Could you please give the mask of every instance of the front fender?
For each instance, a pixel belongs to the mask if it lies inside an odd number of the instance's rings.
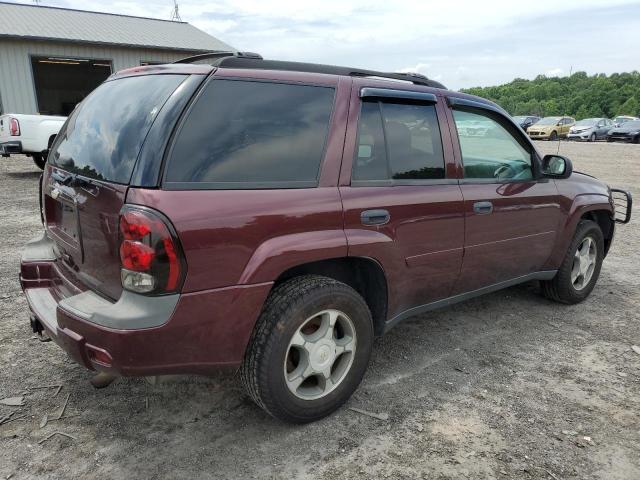
[[[555,247],[548,261],[543,269],[546,270],[559,268],[571,243],[579,221],[587,212],[594,211],[607,211],[609,215],[613,215],[613,207],[609,201],[609,197],[599,194],[581,194],[576,197],[571,205],[564,224],[559,230]]]
[[[318,261],[347,256],[347,240],[343,230],[324,230],[301,233],[290,234],[272,238],[262,243],[255,251],[247,263],[238,284],[250,284],[275,281],[281,274],[290,268],[303,264]]]

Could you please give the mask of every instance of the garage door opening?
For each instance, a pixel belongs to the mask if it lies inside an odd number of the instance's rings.
[[[51,57],[32,57],[31,61],[39,113],[45,115],[59,115],[68,116],[76,105],[111,74],[112,66],[110,61],[100,60]]]

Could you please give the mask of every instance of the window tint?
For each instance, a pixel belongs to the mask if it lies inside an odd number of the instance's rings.
[[[103,83],[76,108],[57,137],[52,149],[51,159],[54,164],[68,171],[89,177],[119,183],[128,183],[143,142],[158,112],[171,94],[186,77],[182,75],[146,75],[142,76],[124,78]]]
[[[478,179],[494,179],[498,180],[513,179],[529,179],[533,178],[531,155],[513,136],[510,132],[493,119],[484,115],[458,110],[453,111],[462,154],[465,178]]]
[[[434,105],[407,104],[369,101],[364,101],[362,105],[358,128],[358,141],[353,171],[353,180],[406,180],[441,179],[445,177],[444,160],[441,137]]]
[[[213,188],[258,188],[272,185],[305,186],[316,183],[333,104],[334,92],[333,88],[250,81],[212,80],[189,113],[177,137],[169,162],[166,177],[167,182],[205,182],[205,186]]]

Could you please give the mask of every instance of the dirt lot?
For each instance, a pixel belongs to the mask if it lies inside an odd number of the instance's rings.
[[[142,379],[121,379],[105,390],[96,390],[87,382],[91,375],[73,362],[53,343],[41,343],[29,330],[26,303],[17,281],[20,250],[24,242],[40,231],[37,196],[38,172],[27,159],[0,160],[0,218],[2,231],[0,247],[0,399],[24,394],[24,407],[0,406],[0,417],[14,413],[0,428],[0,478],[271,478],[397,478],[640,479],[640,357],[630,346],[640,344],[640,277],[640,234],[637,221],[618,229],[614,246],[605,262],[600,281],[589,300],[577,306],[563,307],[541,298],[534,283],[513,288],[409,320],[376,342],[372,363],[362,386],[346,406],[390,415],[386,422],[344,408],[325,420],[306,426],[287,426],[269,418],[245,397],[234,377],[228,374],[212,378],[170,378],[153,385]],[[617,185],[629,187],[640,199],[640,145],[562,143],[559,151],[573,159],[575,167]],[[554,153],[558,144],[540,143],[540,150]],[[55,420],[67,396],[69,400],[61,420]],[[57,431],[73,436],[45,438]],[[40,427],[44,414],[50,417],[47,425]],[[41,388],[50,385],[62,385],[56,396],[56,388]]]

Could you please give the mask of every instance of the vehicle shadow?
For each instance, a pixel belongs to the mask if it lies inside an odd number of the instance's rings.
[[[24,171],[20,172],[6,172],[5,175],[12,178],[17,179],[30,179],[28,178],[38,179],[42,173],[41,171]]]

